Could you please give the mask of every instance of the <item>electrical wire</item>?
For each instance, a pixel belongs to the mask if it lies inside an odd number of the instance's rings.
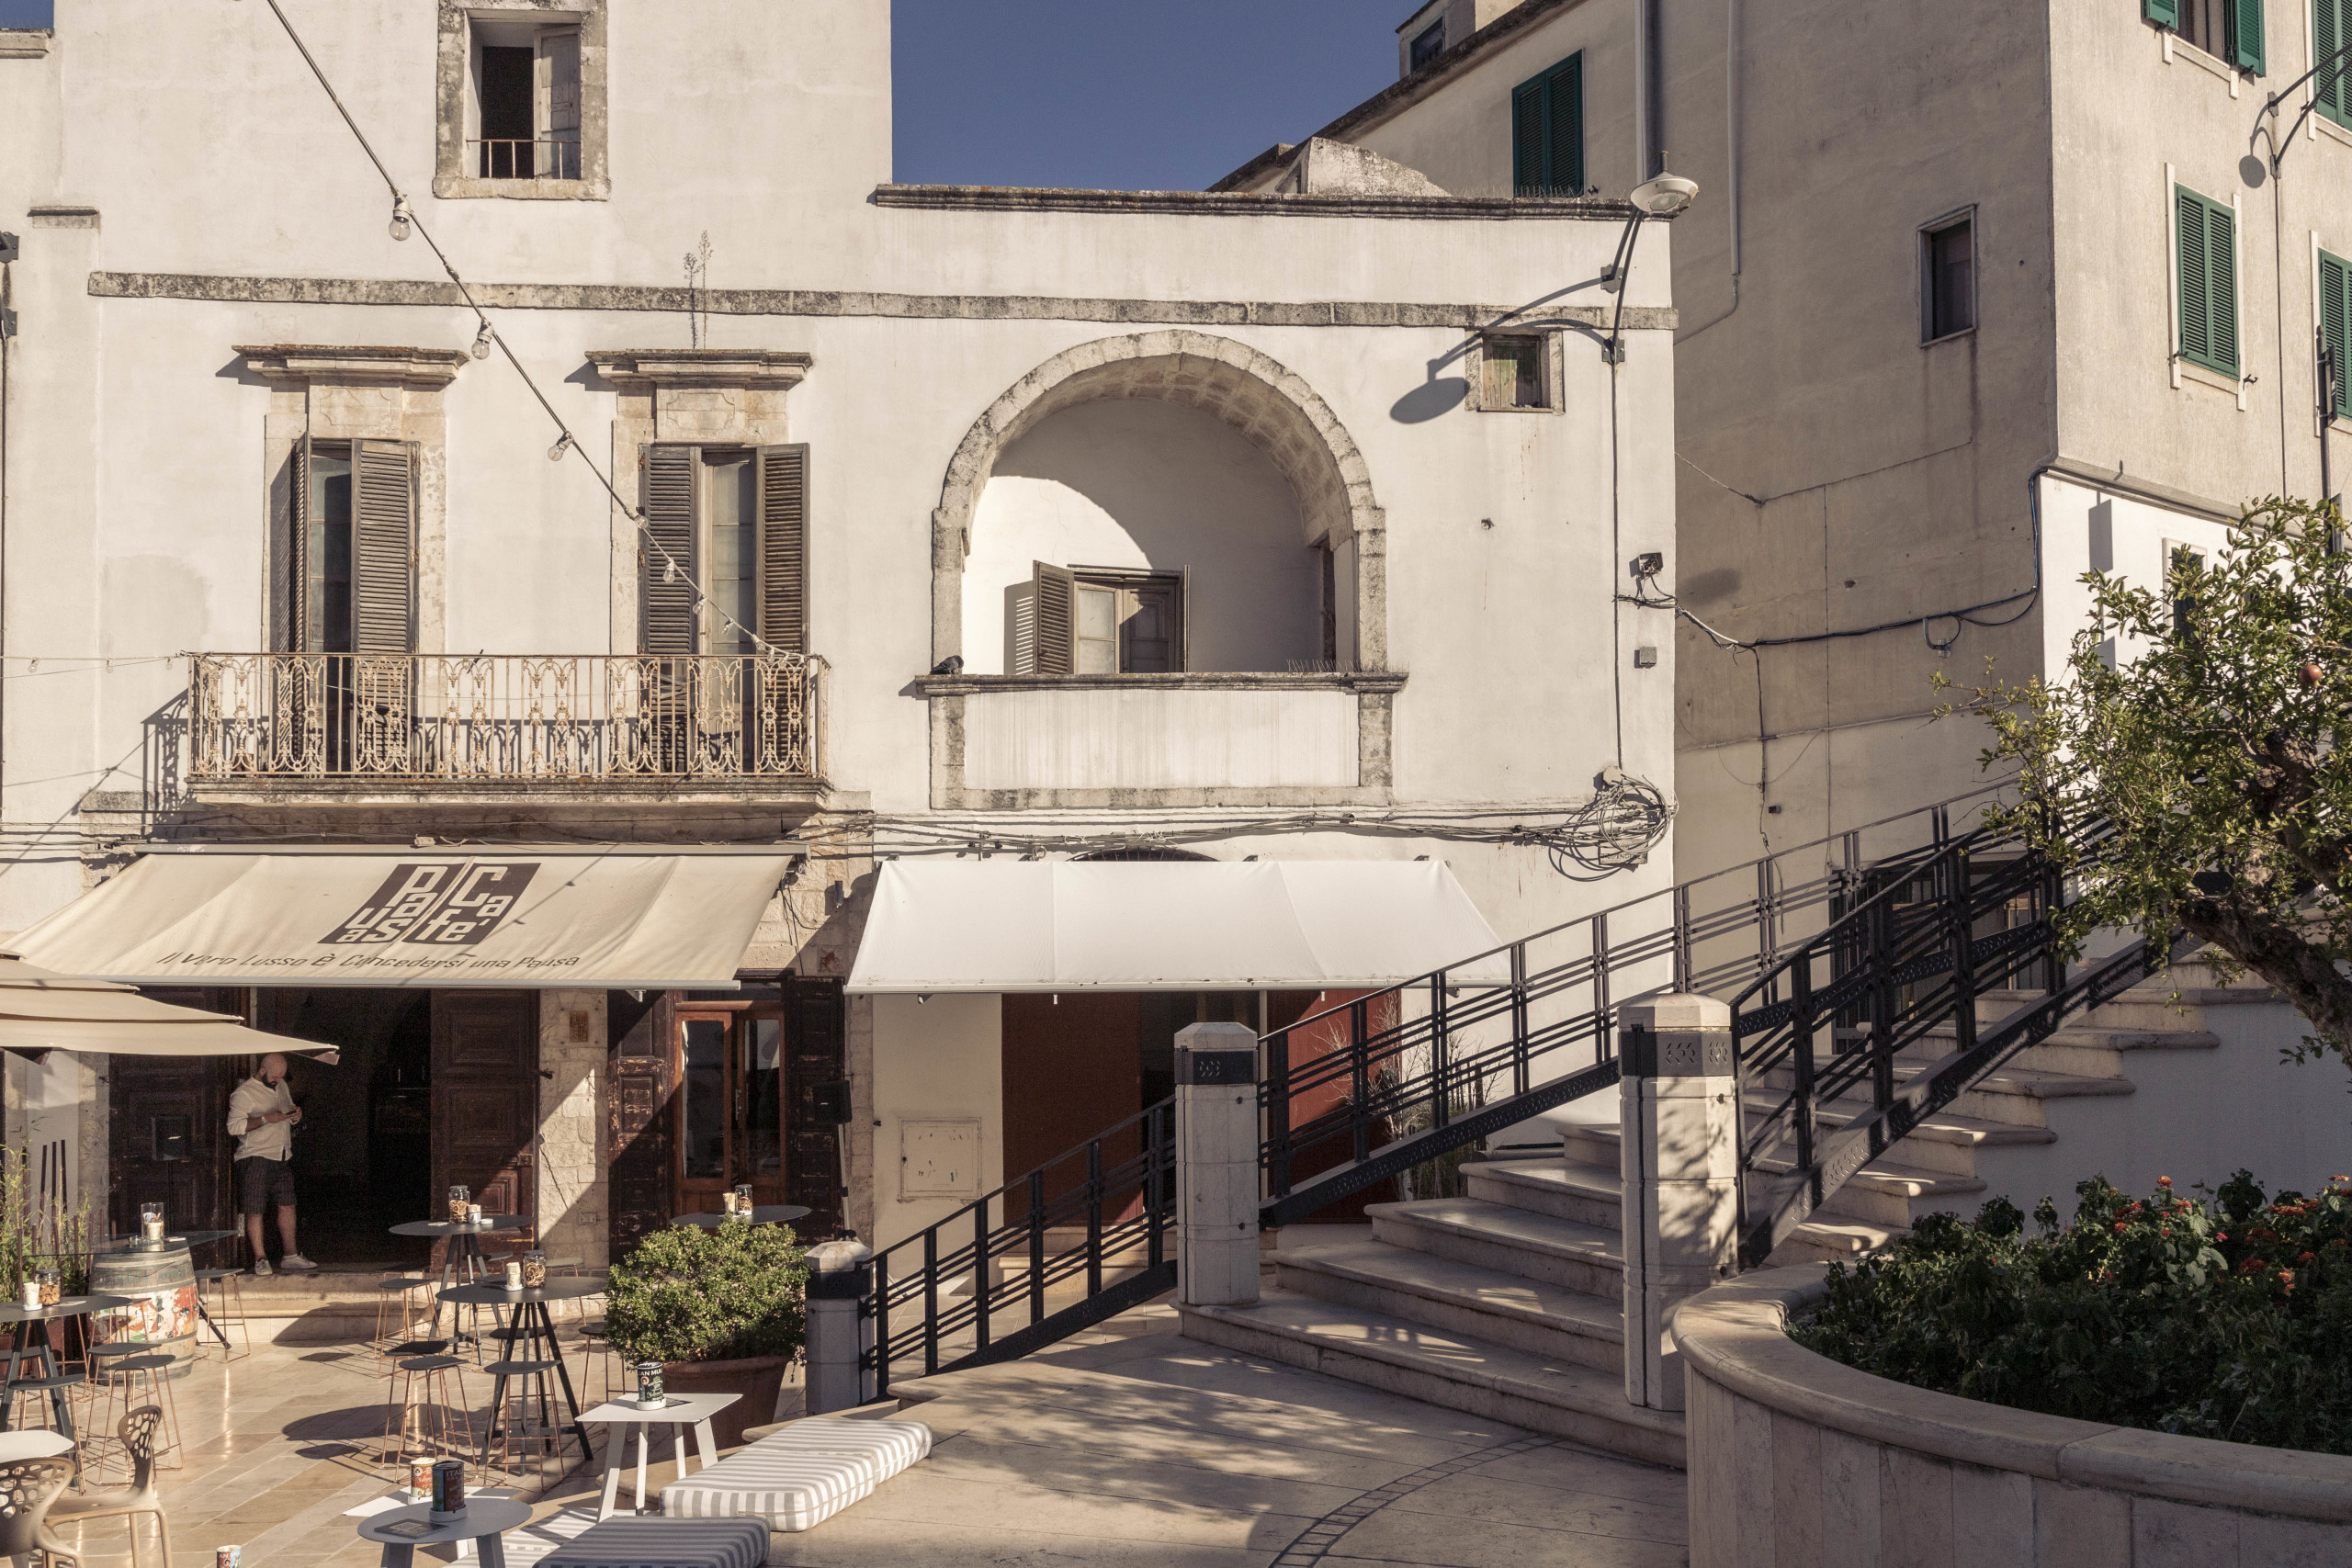
[[[1935,612],[1924,616],[1908,616],[1871,626],[1781,637],[1741,639],[1718,630],[1679,604],[1674,595],[1617,594],[1618,601],[1669,611],[1701,629],[1720,649],[1753,651],[1757,649],[1808,644],[1857,637],[1918,625],[1931,648],[1947,652],[1954,639],[1939,644],[1926,629],[1934,621],[1951,619],[1987,629],[2014,624],[2033,610],[2030,602],[2012,615],[1993,622],[1975,618],[1979,612],[2038,597],[2039,587],[1953,611]],[[1639,579],[1636,590],[1647,588],[1648,579]]]
[[[552,451],[559,455],[576,453],[643,539],[664,562],[667,574],[684,578],[694,592],[697,608],[707,606],[763,653],[784,651],[733,617],[662,544],[640,510],[622,498],[609,477],[587,452],[492,321],[468,285],[414,210],[277,1],[266,1],[393,197],[396,218],[404,220],[424,242],[481,325],[559,430],[560,437]]]

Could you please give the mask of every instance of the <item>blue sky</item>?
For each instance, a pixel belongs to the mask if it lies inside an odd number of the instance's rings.
[[[1275,142],[1302,138],[1396,78],[1395,32],[1411,0],[892,0],[895,46],[895,163],[899,182],[1197,189]],[[0,0],[0,27],[50,26],[51,0]]]

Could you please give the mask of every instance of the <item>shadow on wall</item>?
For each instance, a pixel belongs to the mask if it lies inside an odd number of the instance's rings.
[[[1001,673],[1012,669],[1014,625],[1035,563],[1187,572],[1187,670],[1274,671],[1311,667],[1322,651],[1320,552],[1303,539],[1297,502],[1278,468],[1250,440],[1207,412],[1150,399],[1085,402],[1051,416],[1001,454],[977,508],[964,583],[965,649],[972,673]]]

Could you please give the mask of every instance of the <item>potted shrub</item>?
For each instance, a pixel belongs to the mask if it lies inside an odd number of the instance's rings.
[[[611,1269],[605,1318],[611,1348],[625,1362],[661,1361],[669,1393],[735,1393],[741,1397],[713,1417],[714,1437],[721,1449],[741,1445],[745,1427],[773,1422],[784,1371],[800,1353],[804,1339],[804,1249],[786,1225],[729,1224],[708,1229],[676,1224],[653,1233]]]

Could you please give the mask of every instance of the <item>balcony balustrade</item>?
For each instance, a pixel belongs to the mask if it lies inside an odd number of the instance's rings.
[[[188,710],[191,783],[380,783],[389,787],[444,784],[811,784],[823,781],[824,660],[790,653],[729,657],[248,653],[192,655]]]

